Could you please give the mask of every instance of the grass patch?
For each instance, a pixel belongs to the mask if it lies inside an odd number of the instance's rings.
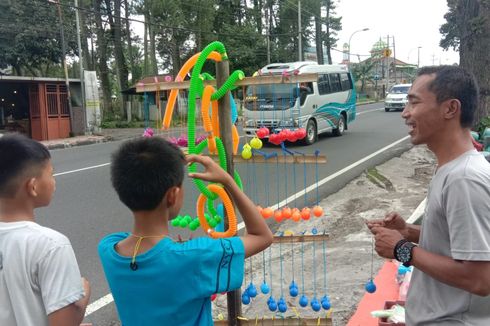
[[[392,192],[395,190],[393,185],[391,181],[381,174],[379,172],[376,168],[371,168],[366,170],[366,175],[368,179],[369,180],[374,184],[379,187],[387,190],[388,191]]]

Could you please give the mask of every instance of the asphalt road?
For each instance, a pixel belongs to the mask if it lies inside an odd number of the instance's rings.
[[[118,319],[113,303],[104,304],[103,300],[109,292],[98,257],[96,248],[99,241],[106,234],[118,231],[128,231],[131,227],[131,215],[127,208],[120,203],[110,184],[109,168],[110,154],[122,143],[118,141],[52,151],[53,163],[56,172],[57,188],[53,201],[49,208],[38,209],[36,216],[39,223],[56,229],[69,237],[75,250],[82,274],[91,281],[92,289],[92,313],[86,317],[85,322],[92,322],[94,326],[107,325],[118,325]],[[407,137],[407,130],[400,116],[400,112],[385,112],[381,104],[358,106],[358,116],[342,137],[335,137],[328,135],[321,136],[318,142],[308,147],[290,146],[291,149],[311,155],[316,150],[327,157],[327,163],[318,165],[319,182],[324,184],[318,190],[320,198],[338,190],[368,167],[375,166],[408,149],[410,145]],[[245,189],[253,200],[264,206],[275,204],[289,197],[289,206],[302,208],[307,201],[308,206],[316,202],[316,186],[306,196],[306,201],[302,193],[294,197],[294,193],[304,191],[304,183],[308,186],[316,184],[314,163],[305,167],[301,164],[293,166],[280,164],[277,170],[275,160],[271,164],[241,164],[236,166],[246,185]],[[197,190],[186,180],[185,184],[187,199],[182,213],[194,215]],[[171,232],[187,238],[187,233],[180,229]],[[265,151],[278,151],[278,148],[266,146]],[[402,141],[385,150],[380,150],[400,140]]]

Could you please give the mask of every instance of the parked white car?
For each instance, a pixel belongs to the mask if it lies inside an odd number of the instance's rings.
[[[397,84],[392,87],[389,91],[385,99],[385,112],[389,112],[391,109],[396,110],[403,110],[408,101],[407,97],[411,84]]]

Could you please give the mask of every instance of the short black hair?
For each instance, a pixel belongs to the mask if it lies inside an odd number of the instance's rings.
[[[437,102],[440,103],[449,99],[458,99],[461,104],[461,112],[460,125],[464,128],[468,128],[472,126],[475,114],[479,101],[479,91],[477,82],[473,74],[458,66],[441,65],[443,66],[430,66],[421,68],[418,72],[418,76],[435,74],[434,80],[428,85],[428,90],[432,92],[436,95]]]
[[[131,211],[148,211],[156,208],[163,198],[168,190],[172,187],[181,185],[184,177],[185,158],[183,153],[178,147],[163,139],[158,137],[143,137],[124,142],[119,149],[112,155],[111,176],[112,184],[120,199]]]
[[[12,198],[18,189],[19,185],[19,178],[33,169],[42,169],[49,160],[51,156],[47,148],[42,144],[21,134],[5,134],[0,139],[0,198]]]

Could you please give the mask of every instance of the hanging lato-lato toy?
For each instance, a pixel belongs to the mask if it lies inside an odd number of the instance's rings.
[[[188,99],[188,120],[187,124],[188,138],[188,154],[201,154],[206,146],[211,154],[218,154],[220,166],[227,171],[225,148],[220,138],[218,115],[218,100],[234,87],[235,82],[244,78],[244,73],[239,70],[233,72],[222,86],[217,90],[211,85],[204,86],[204,80],[209,78],[209,74],[201,73],[203,66],[208,58],[216,62],[228,59],[224,45],[220,42],[216,41],[206,46],[204,50],[190,58],[179,71],[176,80],[182,81],[187,74],[192,69]],[[237,229],[236,215],[231,200],[221,185],[215,184],[206,185],[202,180],[194,179],[194,183],[201,193],[197,202],[197,213],[201,227],[213,238],[228,237],[235,236]],[[228,217],[228,229],[223,232],[217,232],[208,223],[205,212],[205,204],[208,200],[208,210],[212,217],[215,213],[213,201],[219,198],[222,200]],[[197,145],[196,141],[196,116],[196,101],[197,97],[201,98],[201,115],[204,129],[208,137]],[[178,94],[178,89],[172,89],[170,94],[162,124],[162,129],[169,129],[176,98]],[[235,155],[238,149],[239,137],[236,126],[232,125],[233,149]],[[234,180],[241,189],[243,188],[239,174],[234,170]],[[198,167],[194,164],[188,166],[189,173],[195,173]],[[211,118],[208,112],[211,106]]]

